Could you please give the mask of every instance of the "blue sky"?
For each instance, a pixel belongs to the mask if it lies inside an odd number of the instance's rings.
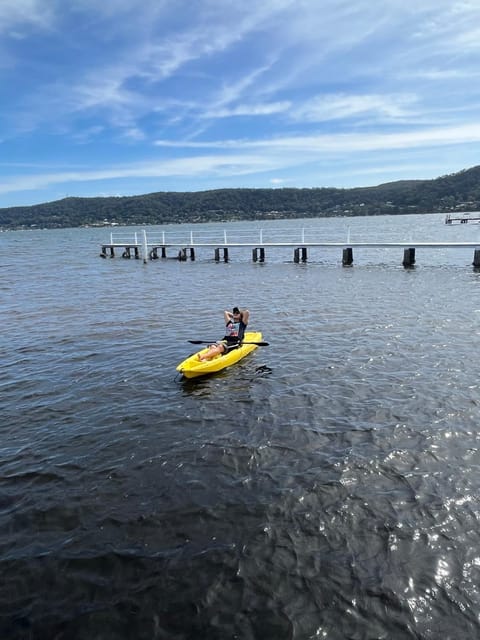
[[[348,187],[374,185],[399,179],[432,178],[480,164],[480,0],[468,0],[280,0],[0,0],[0,207],[33,204],[73,196],[133,195],[161,191],[191,191],[236,187]]]

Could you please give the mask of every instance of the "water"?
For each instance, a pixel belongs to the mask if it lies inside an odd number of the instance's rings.
[[[472,269],[473,250],[418,250],[415,269],[402,268],[402,249],[355,249],[353,268],[341,267],[341,250],[310,250],[307,264],[293,264],[293,250],[268,251],[265,264],[252,263],[250,250],[230,252],[231,263],[214,263],[212,250],[199,251],[195,262],[102,260],[97,256],[109,233],[105,228],[4,233],[0,237],[0,297],[2,309],[0,392],[0,637],[11,640],[226,639],[474,639],[480,637],[480,609],[478,375],[480,273]],[[329,240],[387,240],[475,240],[480,231],[474,224],[447,228],[440,215],[254,223],[298,234],[301,227],[313,228]],[[271,346],[258,349],[234,368],[198,381],[182,381],[174,367],[194,349],[187,339],[213,339],[222,335],[223,309],[237,304],[251,309],[251,329],[261,330]],[[226,225],[231,232],[252,228],[252,222]]]

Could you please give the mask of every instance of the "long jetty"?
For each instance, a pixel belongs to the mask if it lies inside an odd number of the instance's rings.
[[[112,232],[108,243],[102,244],[100,258],[114,258],[117,250],[123,258],[143,259],[144,264],[150,260],[165,259],[170,256],[180,261],[195,260],[197,249],[212,249],[215,262],[229,262],[229,249],[243,248],[252,249],[252,262],[266,262],[266,249],[293,248],[293,262],[307,262],[309,248],[339,248],[342,252],[342,265],[347,266],[353,265],[353,250],[364,248],[396,248],[403,249],[403,267],[414,266],[416,259],[416,249],[473,249],[473,260],[472,265],[476,268],[480,268],[480,242],[408,241],[381,241],[377,242],[359,241],[351,241],[349,233],[345,242],[310,239],[302,228],[297,241],[278,239],[278,231],[265,233],[261,230],[245,235],[223,232],[201,231],[191,231],[187,234],[166,231],[158,232],[136,231],[129,235]],[[176,252],[173,256],[166,255],[168,250]]]

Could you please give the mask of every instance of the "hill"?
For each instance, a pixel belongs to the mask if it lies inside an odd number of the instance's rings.
[[[198,222],[267,219],[343,216],[470,211],[480,210],[480,165],[472,168],[430,180],[397,181],[376,186],[346,189],[329,188],[235,189],[226,189],[197,192],[160,192],[137,196],[119,197],[66,198],[61,200],[25,207],[0,208],[0,229],[79,227],[87,225],[96,226],[111,224],[127,225],[140,224],[193,223]]]

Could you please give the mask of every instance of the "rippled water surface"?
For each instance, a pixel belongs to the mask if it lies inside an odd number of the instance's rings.
[[[266,263],[252,263],[250,249],[232,251],[230,263],[214,263],[210,250],[198,250],[196,261],[98,259],[101,244],[108,241],[109,229],[7,232],[0,235],[0,296],[2,311],[0,390],[0,637],[11,640],[158,639],[265,640],[324,638],[331,640],[477,639],[480,635],[479,442],[478,431],[480,394],[478,375],[480,273],[472,269],[473,250],[417,250],[416,267],[402,268],[402,249],[355,249],[353,267],[341,267],[341,249],[310,249],[307,263],[294,264],[290,249],[267,250]],[[480,225],[445,226],[441,215],[261,222],[262,229],[274,228],[295,236],[306,226],[327,240],[456,240],[480,240]],[[215,339],[223,334],[223,309],[237,304],[251,309],[251,329],[262,331],[270,346],[260,348],[232,369],[193,382],[177,377],[175,366],[194,350],[188,339]],[[228,224],[231,233],[260,226],[260,222]]]

